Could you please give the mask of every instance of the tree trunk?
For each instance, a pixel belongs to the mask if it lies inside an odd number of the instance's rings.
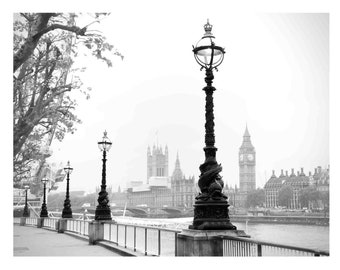
[[[33,52],[37,45],[41,36],[37,35],[40,32],[45,28],[46,28],[49,20],[54,14],[52,13],[37,13],[36,15],[36,19],[33,21],[31,30],[25,42],[14,56],[13,68],[13,72],[15,72],[30,56]]]

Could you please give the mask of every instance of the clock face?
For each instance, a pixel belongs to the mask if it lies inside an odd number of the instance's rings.
[[[252,161],[254,158],[252,154],[248,154],[248,157],[247,155],[248,160]]]
[[[240,161],[243,161],[243,155],[241,153],[240,157]]]

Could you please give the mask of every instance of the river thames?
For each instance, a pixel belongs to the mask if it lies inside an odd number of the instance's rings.
[[[267,224],[251,223],[247,224],[245,223],[231,222],[236,226],[238,230],[243,230],[255,240],[270,242],[280,244],[313,249],[316,249],[329,252],[329,226],[305,225],[283,224]],[[145,219],[126,217],[119,220],[126,222],[143,225],[152,225],[163,226],[169,228],[183,229],[188,227],[192,222],[193,218],[156,219]]]
[[[282,224],[257,224],[233,223],[238,229],[243,230],[250,235],[252,239],[271,242],[275,243],[295,246],[314,249],[317,249],[329,252],[329,226],[304,225]]]

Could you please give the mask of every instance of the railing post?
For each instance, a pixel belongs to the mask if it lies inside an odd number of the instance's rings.
[[[60,220],[59,218],[57,229],[58,233],[64,233],[65,230],[66,232],[67,228],[67,220],[62,218]]]
[[[134,225],[134,251],[136,251],[136,228]]]
[[[257,244],[257,252],[259,257],[262,257],[262,245],[261,244]]]
[[[109,227],[109,241],[113,240],[111,239],[112,237],[111,238],[112,230],[112,225],[110,222]]]
[[[124,243],[125,241],[124,245],[126,249],[127,245],[127,243],[126,245],[127,239],[127,225],[125,225],[125,236]]]
[[[39,218],[41,217],[37,218],[37,228],[42,228],[44,225],[44,218]]]
[[[178,241],[177,236],[178,238],[178,234],[176,231],[175,236],[175,256],[177,256],[177,245]]]
[[[162,230],[158,229],[158,256],[162,255],[161,254],[161,231]]]
[[[145,228],[145,256],[147,256],[147,228]]]
[[[89,244],[92,245],[96,244],[97,241],[100,241],[104,239],[104,223],[100,221],[93,221],[89,223]]]
[[[119,225],[117,224],[116,236],[118,237],[116,237],[117,243],[117,247],[119,244],[118,243],[119,229]]]
[[[20,217],[20,221],[19,225],[21,226],[25,226],[26,224],[26,217]]]

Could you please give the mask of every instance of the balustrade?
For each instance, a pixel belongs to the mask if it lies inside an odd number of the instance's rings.
[[[291,246],[272,243],[253,240],[248,238],[244,238],[227,236],[223,236],[223,256],[238,256],[236,257],[245,256],[329,256],[328,252],[321,251],[310,249]]]
[[[161,228],[152,226],[145,226],[130,224],[115,223],[111,221],[109,222],[103,222],[103,228],[104,234],[102,240],[110,242],[127,249],[138,252],[147,256],[177,256],[177,235],[181,230]],[[223,256],[313,256],[329,256],[328,252],[291,246],[259,241],[243,237],[219,236],[222,238],[223,252]],[[79,214],[79,218],[81,216],[85,219],[66,219],[66,231],[76,233],[85,236],[89,236],[89,223],[92,221],[83,217],[85,216]],[[58,230],[57,224],[60,218],[43,218],[43,227],[54,230]],[[25,225],[34,226],[38,225],[38,218],[27,217],[24,223]],[[14,224],[20,224],[20,218],[14,218]]]
[[[104,240],[117,244],[119,246],[143,253],[144,255],[159,256],[175,256],[176,248],[176,236],[181,230],[175,230],[152,227],[153,226],[144,226],[128,224],[120,224],[104,223]]]

